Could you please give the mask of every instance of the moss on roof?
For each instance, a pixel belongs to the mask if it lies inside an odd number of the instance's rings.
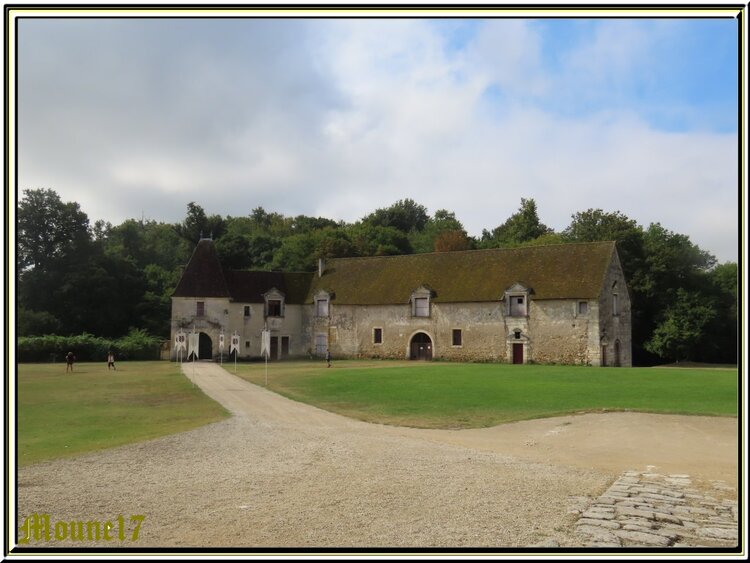
[[[598,299],[607,269],[616,251],[614,242],[583,243],[501,249],[360,258],[328,259],[322,278],[313,273],[255,272],[247,271],[222,271],[213,241],[203,239],[197,246],[173,295],[177,297],[225,297],[241,302],[263,302],[263,294],[274,287],[284,293],[288,304],[312,303],[314,295],[321,289],[334,294],[335,303],[357,305],[380,305],[408,303],[413,291],[421,287],[431,288],[434,302],[475,302],[498,301],[513,284],[520,283],[532,290],[532,299]]]
[[[533,290],[532,299],[556,299],[569,298],[594,299],[599,296],[605,274],[615,251],[615,242],[597,242],[529,247],[362,258],[328,259],[323,277],[314,276],[305,302],[311,303],[315,293],[321,289],[335,292],[335,302],[340,304],[367,305],[408,303],[413,291],[422,285],[434,289],[434,302],[473,302],[496,301],[503,297],[504,291],[518,281]]]

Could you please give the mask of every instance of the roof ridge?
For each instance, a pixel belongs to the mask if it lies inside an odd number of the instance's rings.
[[[554,243],[535,245],[481,249],[471,249],[456,251],[428,252],[407,254],[387,255],[365,256],[343,257],[328,258],[327,261],[338,260],[358,260],[381,259],[394,259],[421,256],[444,255],[457,255],[475,253],[483,253],[510,251],[527,250],[556,247],[564,247],[588,245],[602,245],[607,244],[612,245],[617,243],[613,240],[609,241],[590,241],[570,242]]]

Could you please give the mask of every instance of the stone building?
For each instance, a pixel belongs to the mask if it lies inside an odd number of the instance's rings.
[[[602,366],[631,366],[631,302],[614,242],[604,242],[393,256],[320,260],[317,273],[226,271],[221,266],[212,240],[200,240],[172,297],[172,343],[178,331],[200,333],[200,358],[219,358],[219,336],[224,334],[226,356],[231,335],[239,336],[239,359],[261,357],[261,333],[266,326],[271,332],[271,359],[323,356],[328,349],[334,357],[476,361],[556,363]]]

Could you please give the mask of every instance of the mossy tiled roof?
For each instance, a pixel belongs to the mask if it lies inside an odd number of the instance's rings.
[[[519,282],[533,290],[531,298],[539,300],[571,298],[594,299],[599,296],[605,274],[615,251],[614,242],[566,244],[544,246],[365,258],[328,259],[323,277],[314,276],[305,302],[312,303],[314,293],[322,289],[336,293],[334,303],[358,305],[395,304],[408,303],[413,291],[422,286],[430,287],[434,292],[434,302],[474,302],[497,301],[502,298],[506,289]]]
[[[226,297],[238,302],[263,303],[263,294],[274,288],[284,293],[288,304],[312,303],[314,295],[321,290],[335,294],[334,303],[357,305],[383,305],[408,303],[413,291],[421,287],[431,288],[434,302],[475,302],[498,301],[513,284],[520,283],[533,291],[531,299],[598,299],[606,272],[615,251],[615,242],[568,244],[518,248],[361,258],[328,259],[322,278],[315,273],[255,272],[249,271],[223,271],[212,240],[201,240],[197,246],[173,295],[177,297]]]

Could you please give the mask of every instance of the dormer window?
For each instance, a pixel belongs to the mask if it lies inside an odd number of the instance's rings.
[[[314,300],[315,310],[315,316],[323,318],[329,317],[329,310],[330,301],[332,294],[324,290],[321,290],[315,294]]]
[[[264,294],[265,302],[265,317],[284,317],[284,308],[285,294],[274,288]]]
[[[432,290],[425,286],[422,286],[413,292],[411,300],[412,304],[412,316],[417,317],[430,317],[431,311],[430,312],[431,305],[430,301],[433,294]]]
[[[506,304],[506,315],[513,317],[524,317],[528,316],[528,306],[529,294],[533,291],[520,283],[517,283],[506,290],[504,297]]]

